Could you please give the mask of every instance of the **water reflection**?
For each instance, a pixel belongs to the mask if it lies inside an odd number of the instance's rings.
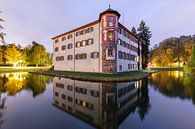
[[[156,73],[151,76],[150,78],[150,82],[155,90],[157,90],[164,95],[170,97],[177,97],[181,99],[192,99],[192,101],[195,105],[195,78],[189,77],[184,75],[183,71],[163,71]]]
[[[7,93],[8,96],[14,96],[19,92],[24,89],[32,90],[33,91],[33,95],[34,97],[39,94],[44,92],[46,88],[46,84],[52,81],[52,78],[50,77],[35,75],[29,74],[26,72],[19,72],[15,73],[10,73],[0,74],[0,92],[3,93]]]
[[[62,78],[54,77],[53,82],[53,105],[60,109],[61,109],[82,120],[96,127],[105,129],[109,128],[113,129],[117,129],[122,121],[131,113],[135,112],[137,107],[141,119],[144,119],[145,115],[149,112],[150,107],[149,100],[147,82],[147,78],[139,81],[120,83],[96,83],[79,81]]]

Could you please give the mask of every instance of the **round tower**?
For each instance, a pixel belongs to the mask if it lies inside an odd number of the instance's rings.
[[[120,17],[120,14],[116,11],[110,8],[110,6],[109,5],[109,9],[101,13],[99,19],[100,19],[101,37],[102,56],[102,72],[104,73],[108,73],[112,74],[113,73],[117,73],[117,35],[118,25],[118,21]]]

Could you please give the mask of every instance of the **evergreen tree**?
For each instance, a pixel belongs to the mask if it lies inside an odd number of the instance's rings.
[[[137,36],[137,32],[135,28],[136,27],[132,27],[131,31],[134,36]]]
[[[152,38],[151,30],[150,32],[149,27],[147,27],[144,21],[141,21],[140,25],[138,29],[138,35],[139,45],[141,46],[142,52],[141,50],[142,63],[142,67],[144,70],[147,66],[148,60],[149,49],[150,41],[151,36]]]

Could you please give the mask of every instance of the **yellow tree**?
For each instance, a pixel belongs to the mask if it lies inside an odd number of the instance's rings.
[[[16,44],[13,44],[9,45],[5,52],[5,57],[10,64],[13,64],[14,68],[16,66],[18,62],[22,60],[23,57],[22,54],[15,45]]]

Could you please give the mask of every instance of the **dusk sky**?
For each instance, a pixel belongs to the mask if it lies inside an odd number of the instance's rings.
[[[195,34],[195,0],[0,0],[0,9],[4,13],[0,15],[3,17],[6,22],[4,24],[6,34],[6,42],[20,44],[24,47],[30,44],[33,40],[45,45],[48,51],[52,52],[52,43],[51,38],[57,35],[78,27],[98,19],[99,13],[107,9],[109,4],[111,4],[111,8],[116,10],[120,12],[121,14],[120,22],[130,29],[134,26],[137,28],[141,20],[144,20],[151,30],[153,35],[151,41],[151,46],[158,43],[166,38],[174,36],[189,35]]]

